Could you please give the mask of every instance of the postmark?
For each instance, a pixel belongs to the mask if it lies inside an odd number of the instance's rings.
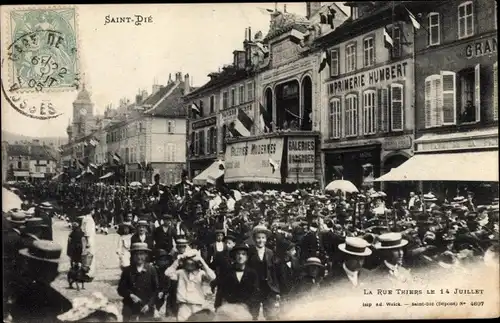
[[[52,8],[37,7],[28,9],[11,10],[8,14],[8,25],[10,40],[7,48],[8,68],[10,74],[9,81],[11,87],[24,91],[63,90],[71,90],[78,86],[79,74],[76,21],[76,12],[74,7]]]
[[[43,120],[55,118],[63,114],[61,106],[57,107],[55,103],[58,93],[78,90],[80,83],[77,23],[77,15],[76,8],[71,6],[38,6],[30,7],[9,8],[3,11],[4,25],[2,60],[2,80],[1,85],[2,95],[10,106],[20,113],[28,117]]]

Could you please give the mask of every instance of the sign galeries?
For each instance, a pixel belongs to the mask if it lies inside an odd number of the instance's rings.
[[[314,178],[315,166],[315,138],[296,138],[290,137],[288,140],[288,148],[287,152],[288,160],[288,177],[292,180],[300,179],[305,178]]]
[[[248,116],[252,119],[254,118],[254,114],[253,103],[249,103],[243,105],[230,108],[222,111],[222,117],[224,124],[228,124],[236,120],[238,115],[238,111],[241,110]]]
[[[278,168],[273,170],[270,164],[270,158],[276,165],[281,165],[281,161],[283,152],[283,138],[273,138],[269,139],[263,139],[252,141],[233,143],[228,146],[226,150],[225,161],[225,174],[224,178],[226,182],[245,181],[256,181],[274,183],[281,183],[281,174]]]
[[[391,81],[401,79],[405,79],[409,71],[408,69],[409,61],[403,61],[393,64],[379,67],[331,82],[327,85],[333,90],[328,94],[337,94],[343,92],[350,91],[370,86],[374,86],[379,83],[387,81]]]

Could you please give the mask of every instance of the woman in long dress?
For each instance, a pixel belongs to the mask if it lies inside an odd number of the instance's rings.
[[[83,256],[88,255],[92,258],[90,265],[89,271],[87,272],[87,276],[94,279],[96,272],[96,253],[97,249],[96,242],[96,227],[95,222],[92,215],[92,211],[83,217],[82,222],[82,230],[86,238],[86,245],[83,252]]]
[[[119,258],[120,268],[122,269],[130,265],[130,251],[132,232],[132,226],[125,223],[121,223],[119,227],[119,231],[118,232],[120,236],[118,241],[118,245],[117,252]]]

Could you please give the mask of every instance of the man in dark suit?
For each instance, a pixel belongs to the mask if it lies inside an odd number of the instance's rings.
[[[403,267],[404,253],[403,248],[408,244],[407,240],[403,239],[402,234],[397,232],[383,233],[378,237],[378,241],[375,245],[375,248],[381,253],[382,261],[381,265],[371,271],[374,277],[378,277],[378,281],[382,284],[387,283],[387,281],[394,283],[408,283],[412,281],[411,273],[407,269]]]
[[[147,248],[152,250],[154,245],[154,241],[152,235],[148,233],[149,224],[147,221],[143,220],[139,220],[137,223],[137,232],[132,235],[131,240],[131,244],[138,243],[138,242],[145,243],[147,244]]]
[[[302,239],[300,244],[301,256],[300,254],[301,263],[305,263],[306,260],[312,257],[316,257],[320,259],[323,263],[326,262],[325,251],[322,233],[319,230],[319,226],[317,221],[313,221],[310,225],[309,231]]]
[[[259,281],[257,273],[247,265],[249,246],[244,244],[240,244],[235,246],[231,251],[231,257],[234,261],[234,265],[230,267],[221,275],[216,278],[216,283],[217,289],[214,306],[216,310],[225,303],[234,304],[242,304],[247,306],[249,310],[255,308],[258,304]]]
[[[338,287],[342,292],[357,289],[364,284],[369,271],[363,268],[365,259],[372,254],[372,252],[369,247],[369,243],[362,238],[354,237],[346,237],[345,242],[337,246],[342,253],[343,259],[338,265],[333,266],[332,270],[329,274],[325,282],[326,283],[332,286]]]
[[[154,250],[158,250],[162,249],[166,251],[170,254],[174,246],[174,240],[176,236],[175,231],[173,224],[173,218],[171,214],[166,214],[162,216],[163,220],[161,226],[155,229],[153,234],[154,246]]]
[[[217,254],[221,254],[225,252],[226,248],[226,246],[224,242],[225,231],[223,230],[222,226],[220,226],[215,229],[215,242],[211,243],[208,247],[207,254],[207,258],[206,260],[212,269],[215,269],[218,265],[218,261],[220,257],[221,256]]]
[[[262,304],[264,316],[266,320],[275,318],[276,314],[275,309],[280,297],[279,285],[277,275],[277,262],[273,251],[266,247],[267,237],[272,233],[265,226],[257,225],[252,231],[252,236],[255,243],[249,250],[248,266],[256,271],[259,279],[259,287],[258,302],[250,311],[255,321],[258,317],[260,308],[260,304]]]
[[[279,286],[281,300],[287,302],[285,301],[289,300],[290,292],[295,284],[296,284],[301,271],[301,269],[298,258],[296,257],[296,253],[295,244],[286,240],[281,243],[279,247],[284,253],[283,257],[278,261],[277,268],[277,275]]]

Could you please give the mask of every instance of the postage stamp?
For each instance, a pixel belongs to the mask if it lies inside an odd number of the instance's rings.
[[[2,8],[2,16],[3,20],[2,33],[2,92],[7,102],[16,110],[27,117],[39,119],[52,119],[62,114],[53,101],[58,92],[77,91],[80,85],[77,12],[76,7],[70,6],[40,6],[32,7],[23,6]]]
[[[50,89],[62,90],[69,89],[74,89],[77,84],[79,64],[78,60],[77,37],[76,8],[72,7],[55,8],[42,6],[35,8],[12,10],[8,13],[9,44],[7,48],[7,52],[10,75],[10,85],[21,90],[40,91]]]

